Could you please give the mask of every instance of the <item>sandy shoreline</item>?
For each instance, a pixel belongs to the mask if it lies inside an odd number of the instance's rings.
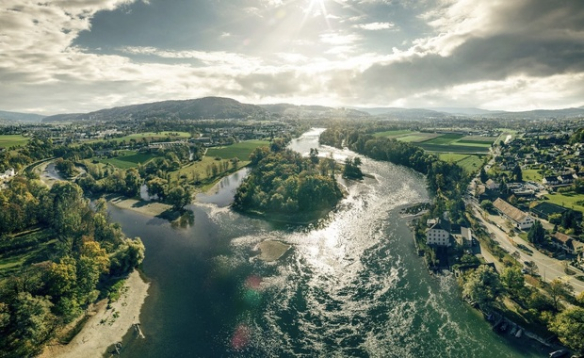
[[[129,276],[124,286],[124,291],[118,300],[111,304],[111,309],[107,309],[107,300],[102,300],[95,305],[82,329],[68,345],[48,345],[40,357],[45,358],[55,358],[102,357],[108,348],[117,342],[121,341],[123,337],[134,324],[139,323],[139,319],[141,308],[145,300],[149,286],[140,276],[135,269]]]
[[[172,209],[172,206],[170,205],[158,202],[147,202],[135,199],[130,199],[122,197],[117,197],[109,200],[110,203],[118,208],[130,210],[146,215],[151,216],[159,216],[163,213],[167,211]]]
[[[273,240],[265,240],[257,245],[257,247],[260,251],[259,259],[264,261],[269,262],[275,261],[282,257],[292,246],[279,241]]]

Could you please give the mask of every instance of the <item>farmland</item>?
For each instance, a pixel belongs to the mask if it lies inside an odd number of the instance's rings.
[[[9,148],[14,146],[18,146],[25,145],[28,143],[29,139],[21,135],[0,135],[0,148]]]
[[[439,153],[439,158],[444,161],[456,163],[459,166],[463,168],[465,172],[470,173],[475,173],[479,170],[483,163],[483,157],[476,155],[469,155],[453,153]]]
[[[129,150],[125,151],[117,152],[119,153],[117,157],[98,159],[99,162],[105,164],[110,164],[120,169],[126,169],[133,168],[137,167],[139,163],[143,164],[155,157],[157,155],[146,153],[141,153],[134,151]]]
[[[390,131],[375,133],[374,135],[378,137],[386,137],[398,140],[404,142],[410,142],[430,152],[441,153],[474,154],[486,154],[491,146],[497,139],[496,137],[472,136],[467,136],[457,133],[438,133],[420,132],[405,130]]]
[[[265,146],[269,146],[269,142],[260,140],[250,140],[248,141],[243,141],[229,146],[223,147],[219,147],[209,148],[206,155],[214,158],[216,157],[224,159],[231,159],[236,157],[241,160],[247,160],[249,156],[254,149],[258,147]]]
[[[131,140],[139,141],[143,140],[154,141],[169,138],[173,140],[184,140],[190,138],[192,134],[185,132],[176,132],[164,131],[162,132],[147,132],[131,134],[126,136],[108,139],[106,140],[112,140],[118,142],[124,141],[128,142]],[[96,142],[105,140],[107,139],[90,140],[89,142]]]
[[[374,136],[377,137],[386,137],[393,138],[403,136],[412,133],[414,133],[410,130],[394,130],[392,131],[388,131],[375,133]]]

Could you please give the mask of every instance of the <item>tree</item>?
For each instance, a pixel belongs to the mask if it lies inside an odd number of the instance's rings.
[[[482,167],[479,174],[481,182],[484,183],[489,179],[487,174],[483,167]]]
[[[494,207],[492,201],[490,200],[483,200],[480,204],[481,208],[486,211],[490,211],[493,210]]]
[[[317,164],[319,163],[319,159],[318,154],[319,154],[318,149],[315,148],[311,148],[310,151],[309,157],[311,161],[313,164]]]
[[[518,164],[513,168],[512,173],[512,177],[515,182],[522,182],[523,180],[522,172],[521,168]]]
[[[568,296],[573,292],[573,287],[569,283],[557,278],[550,282],[548,291],[552,300],[554,308],[557,312],[559,310],[560,298]]]
[[[557,315],[555,319],[550,323],[549,328],[551,331],[558,335],[559,340],[568,347],[577,351],[580,353],[584,353],[584,309],[579,307],[575,307],[566,310]]]
[[[463,292],[470,300],[475,302],[482,308],[487,308],[491,306],[494,301],[498,298],[503,291],[503,288],[499,280],[499,276],[496,273],[490,266],[483,265],[481,266],[473,272],[465,283],[463,288]]]
[[[172,205],[175,210],[182,210],[184,206],[190,203],[192,199],[192,195],[189,190],[179,186],[180,187],[175,187],[170,190],[168,194],[167,201]]]
[[[133,197],[137,196],[140,192],[140,188],[142,183],[142,180],[139,173],[135,168],[131,168],[126,171],[125,176],[125,195],[129,197]]]
[[[148,194],[151,196],[157,196],[161,199],[164,199],[166,196],[167,185],[168,181],[167,180],[157,177],[147,182]]]
[[[349,159],[351,158],[346,158],[344,165],[343,173],[343,177],[351,179],[361,179],[363,178],[363,174],[359,167],[359,166],[361,162],[359,158],[355,158],[354,160]]]
[[[541,223],[539,220],[535,220],[534,224],[532,226],[528,232],[527,236],[529,241],[534,244],[540,244],[544,242],[546,232]]]
[[[513,267],[508,267],[504,269],[500,276],[501,282],[506,289],[513,295],[517,295],[524,286],[524,277],[519,268],[515,266]]]

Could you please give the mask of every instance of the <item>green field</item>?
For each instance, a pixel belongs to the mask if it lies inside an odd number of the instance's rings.
[[[194,181],[197,177],[201,184],[197,189],[204,192],[210,188],[227,174],[235,171],[230,160],[226,159],[217,160],[213,157],[205,156],[202,160],[189,164],[176,171],[170,172],[169,173],[171,177],[171,181],[177,181],[181,177],[185,178],[189,181]],[[223,172],[220,168],[220,173],[215,177],[207,176],[207,168],[214,164],[221,168],[223,162],[228,162],[228,173]],[[250,162],[245,160],[239,162],[237,169],[247,166]]]
[[[465,146],[482,147],[487,148],[491,147],[491,143],[485,142],[476,141],[466,140],[462,140],[461,138],[461,140],[451,143],[451,145],[461,145]]]
[[[14,146],[25,145],[28,143],[29,139],[21,135],[0,135],[0,148],[8,148]]]
[[[176,140],[187,139],[191,137],[190,133],[186,132],[181,132],[164,131],[160,132],[151,132],[137,133],[117,138],[107,139],[119,142],[124,141],[128,142],[133,139],[139,141],[146,139],[149,141],[154,141],[169,138]],[[89,142],[95,142],[102,141],[105,139],[90,140]]]
[[[544,197],[551,203],[582,212],[584,212],[584,194],[566,193],[556,193],[552,194],[549,194]]]
[[[427,151],[437,153],[456,153],[479,154],[487,154],[490,148],[473,146],[453,145],[426,144],[428,142],[423,142],[421,143],[416,143],[416,145],[422,148]]]
[[[439,159],[443,161],[449,162],[453,162],[455,163],[468,157],[469,155],[464,154],[446,153],[440,153],[439,155]]]
[[[139,163],[143,164],[152,159],[156,157],[156,155],[148,153],[140,153],[136,151],[121,151],[117,157],[102,159],[97,159],[102,163],[106,164],[110,164],[120,169],[124,169],[135,168]]]
[[[452,153],[440,153],[439,158],[444,161],[456,163],[459,166],[463,168],[465,172],[470,173],[476,173],[480,168],[483,164],[483,158],[479,156],[475,155],[471,155]]]
[[[459,134],[447,133],[449,134],[444,134],[432,139],[423,142],[424,144],[435,145],[449,145],[456,141],[457,141],[464,137],[463,135]]]
[[[431,139],[436,138],[437,135],[432,133],[418,133],[414,132],[410,135],[408,135],[401,137],[395,138],[398,140],[404,142],[423,142]]]
[[[391,131],[380,132],[373,134],[376,137],[396,137],[406,135],[412,133],[412,131],[410,130],[395,130]]]
[[[255,140],[251,140],[247,141],[243,141],[229,146],[209,148],[206,155],[213,158],[218,157],[224,159],[231,159],[236,157],[244,161],[248,160],[249,156],[254,149],[258,147],[265,146],[269,146],[270,142],[269,141]]]

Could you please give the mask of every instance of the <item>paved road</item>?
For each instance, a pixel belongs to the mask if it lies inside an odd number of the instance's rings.
[[[550,282],[557,278],[568,281],[574,288],[574,293],[577,295],[584,290],[584,282],[578,280],[571,276],[566,275],[564,271],[565,266],[562,261],[544,255],[535,248],[518,237],[514,238],[510,238],[503,230],[483,219],[481,211],[475,204],[472,204],[475,217],[480,220],[486,227],[488,232],[492,234],[491,237],[499,243],[501,247],[510,253],[520,251],[520,262],[529,261],[534,261],[538,267],[539,273],[546,282]],[[531,249],[533,253],[531,255],[517,248],[514,244],[515,242],[523,244]]]

